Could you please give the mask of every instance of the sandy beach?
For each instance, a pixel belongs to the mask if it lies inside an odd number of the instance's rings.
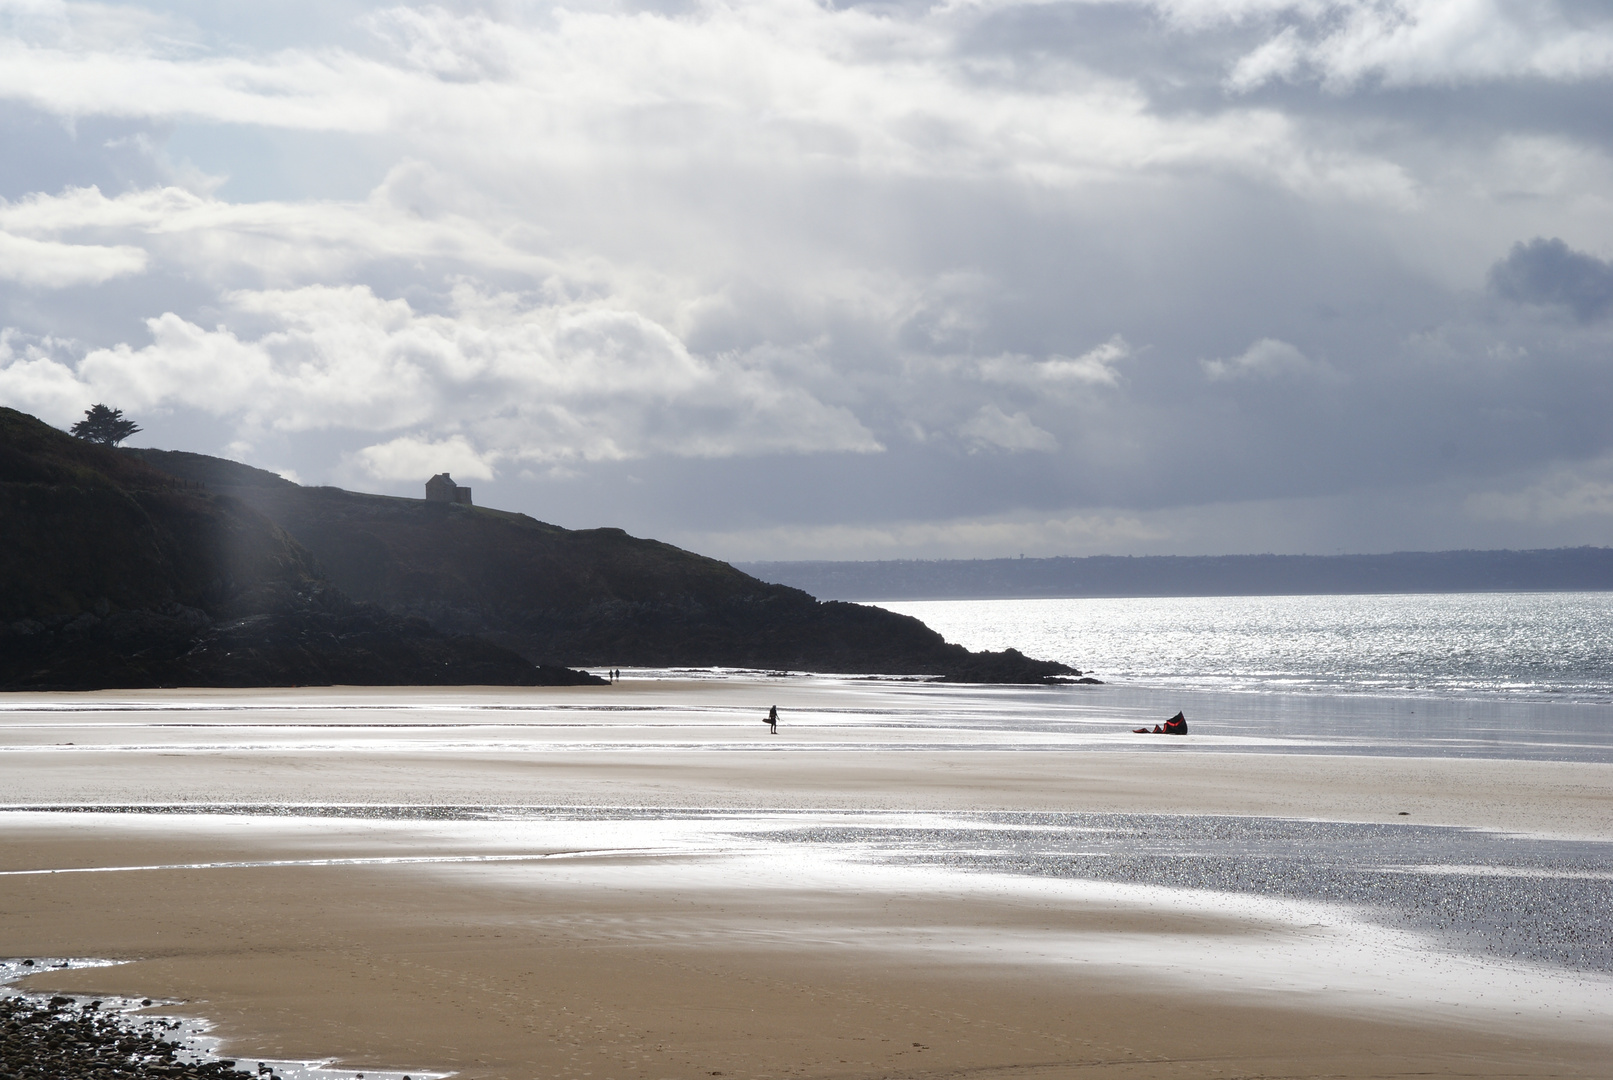
[[[1084,859],[1083,815],[1172,815],[1193,842],[1172,858],[1214,851],[1227,821],[1279,819],[1323,831],[1348,822],[1377,846],[1411,828],[1423,847],[1479,829],[1590,852],[1613,840],[1613,764],[1267,744],[1208,725],[1169,745],[1124,732],[1154,702],[1052,689],[949,688],[842,680],[643,680],[593,689],[212,691],[10,696],[0,714],[0,957],[98,957],[125,963],[30,975],[25,988],[153,998],[213,1023],[228,1052],[242,1058],[333,1059],[348,1068],[452,1072],[468,1077],[951,1076],[1603,1076],[1613,1047],[1613,982],[1603,970],[1479,955],[1318,897],[1073,876],[1002,862],[1018,835]],[[778,737],[759,722],[771,703],[786,715]],[[1606,893],[1596,861],[1576,873]]]

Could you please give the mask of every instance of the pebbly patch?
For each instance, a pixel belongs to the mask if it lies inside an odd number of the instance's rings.
[[[102,1012],[100,1000],[80,1004],[70,997],[56,996],[43,1001],[21,996],[0,997],[0,1080],[256,1080],[257,1073],[237,1068],[234,1060],[198,1058],[173,1036],[179,1024],[153,1018],[139,1023],[114,1012]]]
[[[87,958],[0,958],[0,1080],[443,1080],[452,1074],[439,1072],[359,1071],[337,1067],[331,1061],[297,1060],[239,1061],[225,1055],[207,1020],[194,1017],[153,1015],[140,1011],[171,1004],[147,999],[58,995],[20,991],[11,984],[30,975],[59,970],[112,966],[121,961]]]

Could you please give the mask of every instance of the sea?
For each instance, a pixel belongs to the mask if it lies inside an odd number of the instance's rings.
[[[917,617],[949,640],[975,650],[1015,648],[1030,656],[1063,661],[1104,683],[1092,689],[1092,707],[1147,722],[1184,711],[1195,733],[1220,736],[1223,746],[1279,752],[1331,752],[1613,762],[1613,592],[1494,593],[1144,598],[1004,599],[880,602],[876,606]]]
[[[1058,660],[1110,682],[1160,688],[1268,693],[1493,696],[1606,704],[1613,701],[1613,591],[1505,593],[1048,599],[990,599],[878,602],[876,606],[917,617],[952,641],[974,650],[1014,648],[1034,657]]]

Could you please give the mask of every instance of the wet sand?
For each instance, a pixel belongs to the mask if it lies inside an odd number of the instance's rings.
[[[103,956],[130,964],[32,976],[31,988],[172,998],[211,1020],[240,1057],[338,1058],[357,1068],[444,1069],[475,1077],[1294,1076],[1604,1076],[1613,1044],[1607,981],[1516,971],[1443,957],[1319,907],[877,866],[758,840],[741,824],[689,822],[685,807],[921,811],[1052,809],[1279,815],[1350,821],[1440,823],[1613,840],[1613,767],[1589,763],[1234,752],[1113,740],[1117,718],[1071,716],[1069,733],[981,725],[979,717],[1025,707],[1004,697],[897,687],[798,684],[780,736],[767,736],[758,712],[783,694],[777,684],[733,681],[554,691],[337,691],[16,696],[0,705],[0,789],[11,806],[385,805],[624,806],[649,810],[631,820],[463,821],[170,813],[0,813],[0,956]],[[96,867],[147,867],[95,873],[16,873]]]

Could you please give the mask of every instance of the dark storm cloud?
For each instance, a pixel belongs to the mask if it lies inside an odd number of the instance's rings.
[[[1613,263],[1573,250],[1561,239],[1536,238],[1526,243],[1515,244],[1506,259],[1490,269],[1489,287],[1500,296],[1518,302],[1558,306],[1568,309],[1581,321],[1590,321],[1613,313]]]

